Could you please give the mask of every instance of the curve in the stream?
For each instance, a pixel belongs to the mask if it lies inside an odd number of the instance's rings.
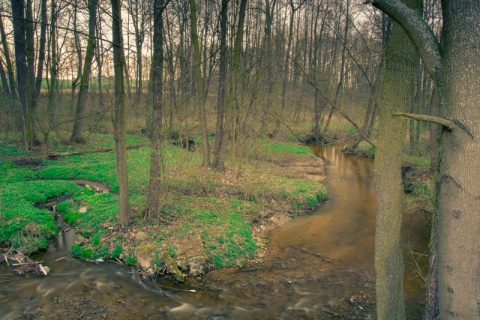
[[[30,318],[67,319],[89,318],[94,319],[300,319],[308,318],[325,319],[340,317],[350,319],[372,318],[374,314],[374,268],[373,263],[374,245],[375,199],[372,182],[372,160],[343,156],[339,147],[313,148],[326,161],[324,174],[330,200],[319,207],[313,214],[299,217],[282,226],[271,231],[268,236],[268,258],[262,263],[246,269],[217,270],[181,285],[175,284],[167,279],[158,279],[156,288],[141,282],[134,271],[111,263],[105,263],[99,266],[76,260],[69,254],[69,248],[76,236],[72,231],[60,234],[57,243],[39,258],[54,271],[46,278],[19,278],[11,274],[4,266],[0,266],[0,319]],[[420,318],[418,303],[409,303],[411,319]],[[418,294],[419,286],[412,286],[417,299],[424,293]]]

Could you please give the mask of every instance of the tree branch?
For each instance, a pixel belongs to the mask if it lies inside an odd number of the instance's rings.
[[[424,20],[418,11],[410,8],[402,2],[398,0],[366,0],[364,4],[371,4],[385,13],[402,26],[408,36],[418,51],[423,61],[430,76],[436,81],[435,75],[442,58],[441,48],[437,38],[434,34],[432,30]]]
[[[413,120],[430,122],[435,123],[441,125],[450,130],[452,130],[455,126],[454,122],[451,121],[440,117],[429,115],[422,114],[404,113],[395,113],[391,116],[395,118],[400,118]]]

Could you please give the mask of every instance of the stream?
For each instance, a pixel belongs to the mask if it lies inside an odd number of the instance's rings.
[[[268,255],[262,263],[249,266],[244,269],[228,269],[212,271],[201,278],[190,279],[184,284],[176,284],[166,278],[157,280],[155,286],[141,282],[135,270],[111,263],[93,264],[74,259],[69,252],[69,248],[77,236],[73,231],[60,233],[56,243],[45,252],[34,257],[53,269],[46,279],[30,276],[20,277],[13,275],[5,265],[0,265],[0,319],[250,319],[375,319],[374,290],[374,250],[375,198],[372,178],[373,174],[373,160],[342,155],[340,146],[311,147],[325,162],[324,173],[329,199],[311,214],[300,216],[268,233]],[[406,301],[408,319],[421,319],[425,289],[421,279],[416,274],[410,263],[406,263],[405,279]],[[414,251],[425,252],[428,244],[427,232],[418,219],[407,219],[404,237]],[[418,263],[425,268],[425,258]]]

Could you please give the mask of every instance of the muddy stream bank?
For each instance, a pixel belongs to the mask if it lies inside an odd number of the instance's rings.
[[[47,278],[14,276],[5,265],[0,265],[0,319],[339,319],[374,319],[374,246],[375,200],[372,177],[373,173],[373,162],[369,159],[357,158],[343,155],[338,147],[328,147],[315,147],[314,151],[326,161],[322,178],[328,189],[329,199],[310,215],[301,216],[269,232],[268,237],[268,255],[262,262],[240,270],[232,269],[213,271],[200,278],[191,279],[185,284],[176,284],[167,279],[158,279],[156,287],[143,283],[134,270],[111,263],[93,264],[76,260],[69,254],[69,247],[77,238],[73,231],[61,233],[57,241],[46,252],[36,256],[53,270]],[[420,319],[424,295],[423,284],[407,264],[405,284],[409,319]],[[426,229],[415,219],[407,220],[405,236],[414,251],[424,252],[427,246]]]

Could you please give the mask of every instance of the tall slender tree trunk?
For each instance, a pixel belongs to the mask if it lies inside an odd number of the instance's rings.
[[[430,128],[429,126],[430,134],[430,159],[431,161],[430,170],[432,173],[436,171],[437,167],[438,159],[439,144],[438,136],[441,129],[439,125],[434,123],[430,123]],[[440,100],[438,90],[436,85],[434,85],[430,102],[430,114],[434,116],[439,116],[439,108]]]
[[[86,104],[88,93],[92,63],[95,53],[96,40],[95,38],[97,18],[97,14],[98,0],[89,0],[89,34],[83,67],[83,72],[81,78],[80,87],[77,101],[77,105],[74,124],[70,140],[79,143],[84,143],[85,141],[83,137],[83,130]]]
[[[241,55],[244,29],[245,14],[248,0],[241,0],[239,6],[237,31],[235,37],[233,51],[233,58],[231,64],[231,76],[228,96],[226,114],[227,123],[226,127],[230,132],[232,158],[235,154],[235,148],[234,150],[236,135],[236,114],[238,113],[237,90]],[[223,147],[225,147],[224,143]]]
[[[381,91],[383,84],[384,62],[385,58],[383,55],[377,70],[372,90],[372,95],[370,96],[366,114],[365,115],[364,122],[361,129],[369,138],[375,121],[376,111],[379,107],[378,106],[378,102]],[[360,143],[363,139],[361,135],[359,135],[351,148],[356,149]]]
[[[10,94],[10,89],[9,87],[7,78],[4,67],[4,63],[1,57],[0,58],[0,76],[2,83],[4,94]]]
[[[408,111],[413,86],[418,55],[415,48],[403,29],[399,24],[394,23],[391,35],[387,45],[386,53],[384,82],[382,90],[382,99],[380,108],[378,140],[376,146],[376,154],[374,166],[375,174],[375,189],[377,200],[377,208],[375,242],[376,295],[377,303],[377,318],[381,320],[406,319],[403,283],[404,263],[402,250],[401,231],[405,206],[401,172],[403,143],[406,133],[406,123],[392,118],[392,113]],[[407,0],[410,6],[417,8],[421,7],[421,0]]]
[[[311,39],[312,37],[310,48],[310,72],[312,80],[315,86],[314,91],[314,101],[313,136],[316,143],[320,142],[322,140],[321,127],[322,123],[321,123],[323,111],[325,103],[321,97],[319,90],[321,86],[319,79],[320,79],[320,57],[322,45],[323,34],[327,19],[322,19],[321,27],[319,32],[317,31],[318,27],[318,19],[321,9],[321,5],[318,4],[315,11],[315,18],[312,17],[312,26]]]
[[[9,50],[7,38],[3,22],[2,13],[1,11],[0,13],[0,34],[1,38],[0,39],[2,43],[3,48],[3,52],[8,75],[8,79],[10,88],[10,94],[13,96],[17,96],[16,92],[16,88],[15,86],[16,82]]]
[[[29,149],[33,146],[34,138],[33,119],[30,108],[30,101],[27,97],[28,76],[27,59],[26,34],[25,8],[23,0],[11,0],[13,21],[14,37],[15,55],[17,78],[18,93],[20,98],[21,106],[21,116],[24,142],[25,148]]]
[[[438,295],[439,314],[437,319],[480,319],[480,208],[479,204],[480,176],[480,112],[478,104],[480,100],[480,24],[478,19],[480,0],[443,0],[442,4],[444,23],[444,52],[439,83],[439,92],[442,101],[440,115],[456,124],[454,130],[444,130],[440,148],[440,167],[437,184],[437,209],[434,223],[437,234],[431,236],[437,240],[436,246]]]
[[[130,223],[130,212],[127,169],[126,146],[126,127],[125,100],[124,61],[122,28],[121,15],[121,0],[111,0],[112,10],[112,26],[114,62],[115,92],[115,98],[114,117],[116,154],[117,164],[117,173],[119,184],[119,197],[120,202],[119,207],[120,211],[119,216],[119,222],[122,229],[126,229]]]
[[[103,58],[102,54],[103,50],[102,41],[100,41],[100,38],[102,34],[101,29],[101,16],[100,14],[97,20],[98,20],[96,34],[97,34],[95,56],[97,68],[97,75],[98,91],[99,101],[98,101],[100,106],[103,106],[103,83],[102,79],[103,73]]]
[[[265,69],[266,92],[265,99],[265,109],[262,114],[261,121],[261,131],[263,132],[267,130],[267,122],[268,116],[272,110],[272,100],[274,88],[273,60],[272,26],[273,24],[274,14],[277,0],[266,0],[265,3],[265,30],[264,53],[262,58],[264,63]]]
[[[295,8],[293,1],[294,0],[290,0],[290,5],[291,13],[289,23],[289,30],[286,49],[284,57],[284,67],[282,81],[281,107],[280,114],[277,115],[276,126],[272,134],[275,138],[280,130],[281,121],[283,120],[286,106],[286,97],[288,82],[288,80],[290,69],[291,51],[293,38],[294,18],[296,10],[300,7]],[[299,6],[303,3],[301,2]]]
[[[34,124],[37,98],[35,90],[35,56],[34,37],[33,14],[33,7],[32,0],[26,0],[26,16],[25,14],[26,22],[25,20],[26,27],[26,48],[27,70],[27,116],[28,120],[31,124],[32,135],[32,142],[36,144],[35,129]]]
[[[49,56],[47,60],[49,61],[49,77],[47,76],[48,91],[47,96],[47,106],[44,118],[45,123],[44,138],[45,143],[44,148],[44,158],[47,158],[49,136],[51,131],[54,126],[54,114],[56,103],[57,77],[58,70],[57,57],[57,42],[56,31],[57,11],[56,4],[55,0],[51,0],[50,27]]]
[[[344,82],[345,73],[346,51],[348,40],[349,21],[350,19],[349,15],[350,5],[350,0],[347,0],[346,2],[345,25],[343,37],[343,43],[341,60],[340,77],[338,82],[333,102],[333,106],[330,110],[328,117],[323,130],[324,135],[327,131],[335,108],[338,108],[337,104],[338,102],[338,98]]]
[[[47,0],[41,0],[41,19],[40,34],[40,38],[38,52],[38,58],[37,73],[35,87],[35,93],[38,98],[40,94],[42,83],[44,66],[45,62],[45,56],[47,25]]]
[[[164,0],[154,0],[154,50],[153,54],[151,79],[152,85],[152,122],[151,127],[152,131],[149,135],[151,142],[150,167],[150,177],[148,195],[148,213],[151,218],[157,218],[160,212],[161,206],[162,178],[163,165],[162,144],[163,96],[163,44],[164,40],[163,31],[163,20]]]
[[[205,91],[205,83],[203,75],[202,77],[201,64],[201,55],[199,45],[199,40],[197,28],[197,12],[195,0],[189,0],[190,7],[191,37],[194,53],[195,74],[196,90],[196,101],[202,139],[202,149],[203,159],[202,166],[207,167],[210,165],[210,153],[208,137],[208,130],[205,106],[206,102]]]
[[[79,33],[77,29],[78,5],[78,0],[74,0],[73,24],[74,42],[77,55],[78,64],[77,65],[77,73],[74,79],[72,79],[71,90],[71,101],[72,109],[73,111],[75,92],[81,78],[83,66],[82,61],[82,53],[80,41]]]
[[[222,0],[220,18],[220,50],[219,73],[218,101],[217,106],[216,141],[215,139],[214,155],[214,159],[212,167],[220,171],[225,171],[225,158],[224,147],[225,143],[224,138],[224,121],[226,105],[227,70],[227,30],[228,8],[229,0]]]

